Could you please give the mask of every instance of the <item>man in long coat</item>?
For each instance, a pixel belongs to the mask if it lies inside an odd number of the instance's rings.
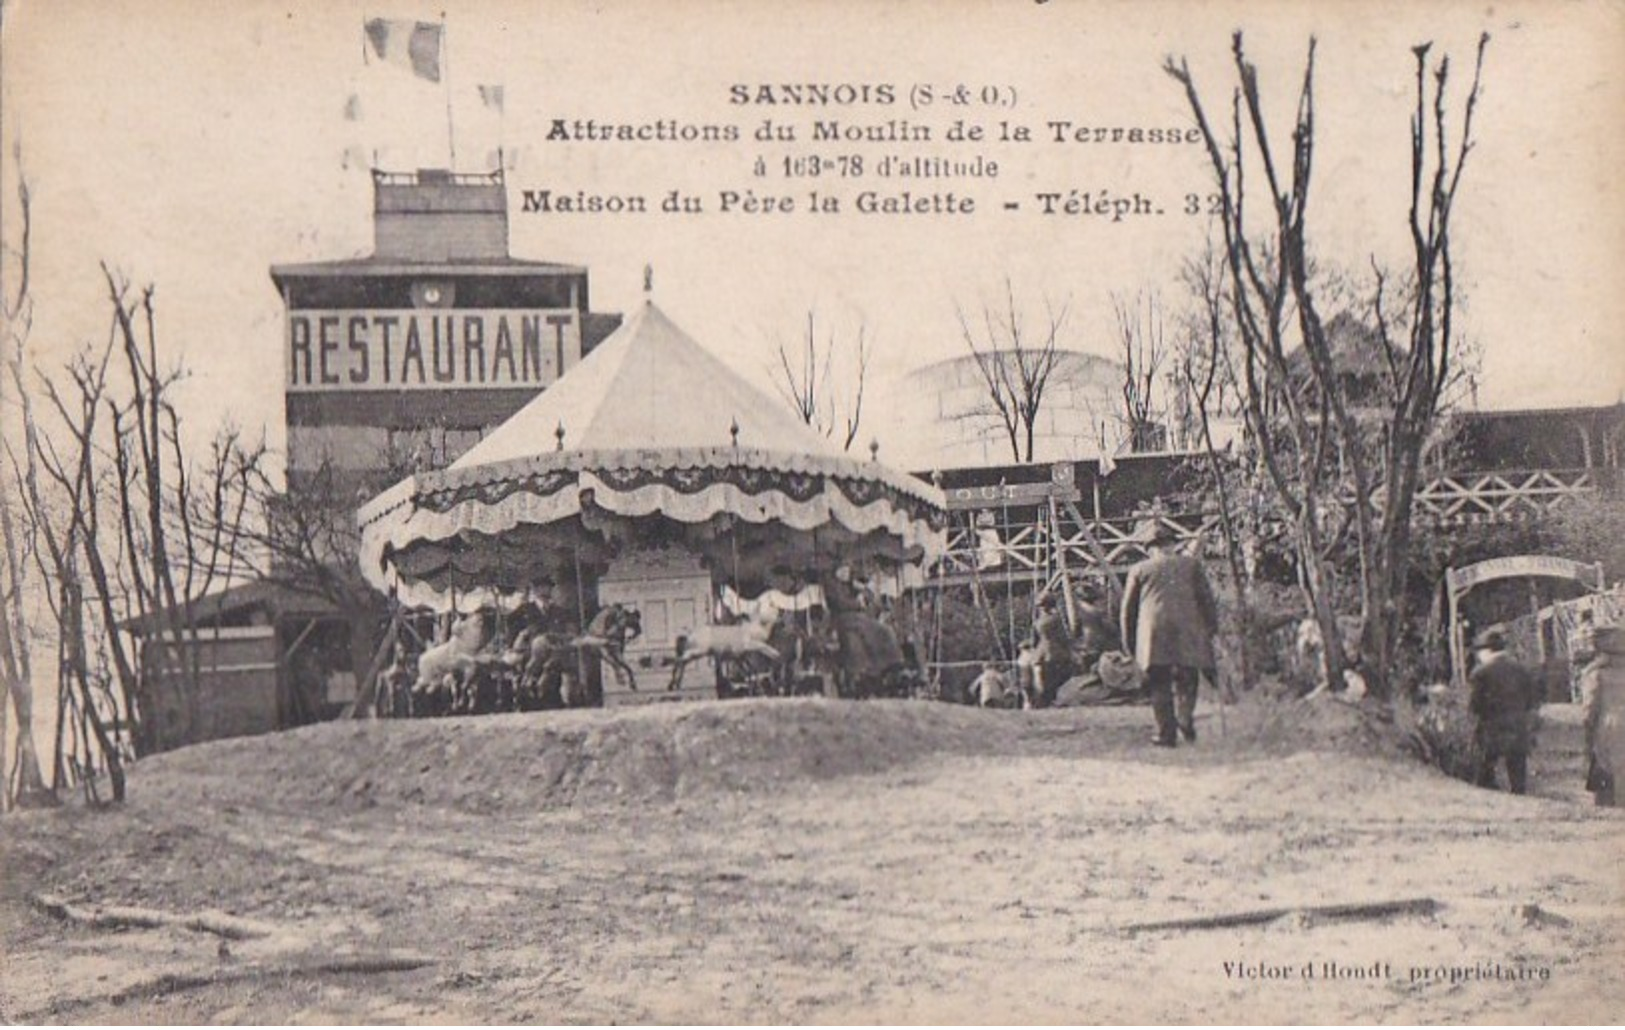
[[[1150,557],[1132,567],[1126,580],[1121,611],[1121,637],[1143,671],[1152,700],[1158,733],[1152,743],[1164,747],[1176,747],[1178,732],[1191,742],[1195,740],[1194,710],[1200,673],[1216,666],[1212,639],[1219,623],[1216,598],[1199,559],[1173,551],[1173,533],[1164,523],[1154,522],[1141,528],[1149,543]]]
[[[1469,709],[1477,721],[1476,738],[1481,758],[1477,781],[1479,786],[1494,788],[1496,784],[1496,765],[1505,762],[1511,793],[1518,794],[1527,792],[1527,757],[1533,744],[1533,717],[1540,703],[1539,684],[1531,671],[1507,652],[1504,631],[1497,626],[1483,631],[1474,642],[1480,660],[1469,676],[1470,694]]]
[[[1615,791],[1617,778],[1625,769],[1625,628],[1607,627],[1596,630],[1593,658],[1580,675],[1588,761],[1586,785],[1598,806],[1612,807],[1617,803]]]

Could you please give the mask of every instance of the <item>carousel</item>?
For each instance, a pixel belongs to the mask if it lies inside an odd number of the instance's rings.
[[[552,705],[609,703],[732,692],[747,675],[770,670],[775,684],[794,685],[822,658],[826,692],[855,696],[883,691],[905,650],[886,623],[896,600],[924,582],[923,570],[944,551],[946,522],[941,490],[879,462],[851,457],[691,339],[650,301],[568,373],[447,468],[407,478],[368,502],[359,512],[362,573],[404,613],[438,613],[442,632],[400,639],[381,681],[380,707],[407,715],[426,691],[468,691],[483,669],[505,665],[511,681],[495,689],[494,708],[517,707],[528,688]]]

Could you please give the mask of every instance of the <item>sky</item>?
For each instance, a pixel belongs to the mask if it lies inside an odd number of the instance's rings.
[[[873,430],[885,443],[885,390],[910,368],[964,353],[955,306],[975,313],[1009,279],[1025,308],[1068,304],[1071,347],[1113,352],[1112,295],[1159,290],[1176,305],[1180,263],[1203,243],[1206,220],[1177,213],[1184,194],[1210,192],[1199,148],[1049,143],[1043,124],[1188,126],[1183,96],[1159,68],[1166,55],[1186,55],[1216,108],[1226,107],[1230,31],[1243,29],[1276,121],[1289,117],[1308,36],[1317,36],[1317,155],[1309,231],[1320,253],[1353,266],[1405,260],[1413,44],[1426,40],[1455,57],[1454,96],[1461,97],[1477,34],[1491,32],[1482,103],[1456,218],[1456,263],[1465,290],[1464,329],[1483,353],[1479,400],[1487,408],[1612,403],[1625,396],[1625,292],[1619,289],[1625,218],[1618,169],[1625,165],[1625,5],[1605,3],[1085,3],[1074,0],[871,4],[711,2],[389,3],[7,0],[0,46],[8,242],[15,230],[13,148],[34,193],[34,351],[49,362],[106,332],[100,261],[157,290],[162,344],[192,370],[181,397],[192,432],[205,435],[224,418],[281,442],[282,308],[267,271],[273,263],[334,259],[371,251],[369,157],[392,169],[446,163],[447,96],[451,97],[458,171],[482,171],[499,144],[509,159],[512,254],[588,266],[595,310],[628,311],[641,303],[644,265],[654,268],[654,299],[691,335],[764,384],[781,341],[793,341],[810,308],[847,337],[861,324],[875,344]],[[442,84],[419,83],[405,70],[362,62],[365,17],[441,19],[447,32]],[[520,190],[659,196],[674,188],[697,194],[712,209],[697,216],[520,213]],[[750,135],[764,117],[808,131],[812,118],[928,125],[938,136],[928,145],[757,143]],[[723,144],[550,141],[554,119],[736,125],[745,139]],[[812,109],[731,104],[730,84],[891,84],[896,104]],[[997,160],[998,179],[917,185],[874,176],[875,161],[892,152]],[[851,210],[859,191],[912,188],[974,197],[975,216],[859,215]],[[1041,215],[1035,194],[1072,191],[1152,198],[1169,213],[1134,220]],[[913,87],[992,86],[1008,106],[912,109]],[[806,155],[865,157],[864,179],[786,179],[781,160]],[[1034,143],[950,144],[940,136],[957,116],[994,132],[1001,119],[1034,128]],[[723,214],[714,209],[723,189],[794,198],[793,214]],[[847,209],[836,216],[808,213],[802,200],[811,188],[839,196]],[[501,118],[478,103],[476,85],[503,85]]]

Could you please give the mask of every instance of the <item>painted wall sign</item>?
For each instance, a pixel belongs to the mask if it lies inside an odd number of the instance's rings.
[[[571,309],[376,309],[368,310],[292,310],[287,317],[287,391],[296,392],[388,390],[497,389],[546,386],[581,359],[581,329],[578,313]]]
[[[1051,496],[1058,500],[1077,500],[1079,495],[1075,486],[1053,482],[1006,484],[951,488],[945,492],[948,509],[953,510],[978,509],[1005,504],[1016,505],[1045,503]]]

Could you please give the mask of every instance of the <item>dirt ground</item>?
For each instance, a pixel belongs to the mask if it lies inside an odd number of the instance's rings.
[[[918,702],[856,704],[818,700],[704,703],[621,711],[333,725],[191,748],[141,763],[124,809],[15,814],[0,822],[0,1018],[44,1022],[1350,1022],[1613,1022],[1625,1008],[1624,816],[1591,808],[1579,782],[1577,718],[1564,705],[1548,709],[1530,798],[1473,789],[1399,757],[1392,732],[1337,703],[1202,710],[1198,746],[1152,750],[1146,708],[989,712]],[[42,894],[90,911],[108,906],[237,916],[256,936],[235,940],[177,926],[119,929],[60,919],[39,908]],[[1270,909],[1295,910],[1257,926],[1136,931],[1133,924]],[[1303,906],[1419,901],[1389,918],[1344,920],[1302,911]]]

